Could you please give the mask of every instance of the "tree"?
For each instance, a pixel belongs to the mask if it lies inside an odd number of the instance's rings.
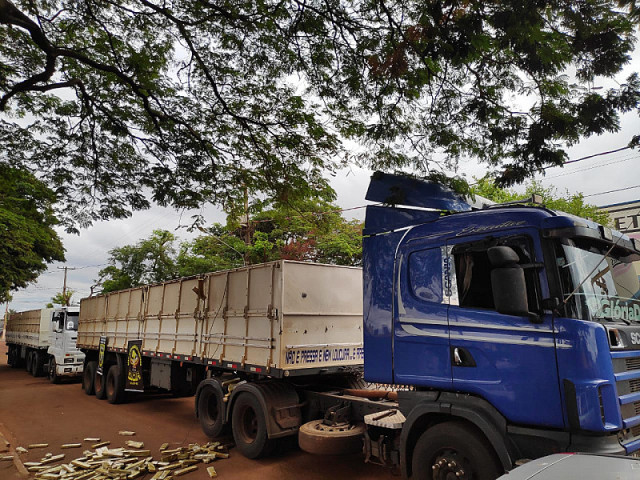
[[[273,205],[258,202],[252,207],[258,212],[251,216],[249,224],[240,224],[235,211],[230,214],[227,225],[215,224],[207,229],[201,228],[203,234],[191,241],[181,243],[177,250],[174,244],[176,237],[165,231],[155,231],[152,236],[133,246],[123,246],[111,250],[110,265],[100,271],[103,293],[171,279],[281,259],[312,261],[345,265],[360,265],[362,255],[362,226],[359,222],[345,220],[336,206],[317,197],[296,202],[295,206]]]
[[[412,167],[423,173],[454,166],[460,157],[470,156],[487,163],[501,185],[513,184],[546,166],[558,165],[567,159],[563,147],[587,136],[617,130],[619,113],[638,109],[640,82],[634,73],[619,88],[594,89],[600,78],[613,78],[630,59],[639,10],[635,0],[536,1],[498,0],[331,0],[244,2],[122,0],[0,0],[0,128],[1,160],[41,172],[62,200],[61,216],[71,230],[99,218],[121,217],[149,206],[148,190],[158,204],[197,208],[208,201],[227,206],[239,200],[239,184],[278,200],[302,198],[312,190],[328,188],[322,173],[353,160],[381,170]],[[357,140],[367,148],[351,156],[345,149],[343,139]],[[443,166],[433,160],[435,152],[446,156]]]
[[[57,292],[51,299],[51,303],[47,303],[47,308],[53,308],[54,303],[55,304],[63,306],[70,306],[72,297],[75,293],[72,289],[68,289],[63,292]]]
[[[0,162],[0,302],[8,302],[9,292],[22,288],[35,281],[39,274],[46,270],[47,263],[64,260],[64,249],[54,227],[58,222],[53,212],[56,195],[33,175],[25,171],[12,168]]]
[[[139,242],[135,245],[128,245],[110,250],[109,266],[103,269],[99,273],[103,293],[129,288],[144,284],[155,283],[178,277],[178,270],[175,262],[176,250],[175,244],[176,236],[166,230],[155,230],[150,237]]]
[[[539,182],[531,181],[527,186],[524,194],[519,193],[498,187],[491,178],[485,177],[477,182],[472,188],[471,193],[482,196],[498,203],[504,203],[529,198],[534,194],[542,196],[542,203],[549,208],[592,220],[603,225],[609,225],[610,220],[607,212],[600,210],[597,206],[586,203],[582,193],[571,194],[567,190],[564,195],[560,195],[555,187],[544,188]]]

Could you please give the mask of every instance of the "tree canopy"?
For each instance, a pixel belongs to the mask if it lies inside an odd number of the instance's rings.
[[[203,234],[191,241],[180,242],[174,234],[163,230],[156,230],[150,237],[132,245],[117,247],[110,251],[109,266],[99,272],[103,293],[171,279],[281,259],[308,261],[346,265],[360,265],[362,255],[362,225],[357,221],[344,219],[335,205],[319,198],[309,198],[284,205],[255,205],[256,212],[249,216],[249,223],[231,213],[226,225],[216,224],[206,229],[200,228]]]
[[[518,193],[512,190],[499,187],[495,183],[491,178],[485,177],[477,182],[471,189],[471,193],[487,198],[498,203],[505,203],[530,198],[534,194],[541,196],[543,205],[549,208],[592,220],[603,225],[609,225],[610,221],[607,212],[600,209],[597,206],[586,203],[582,193],[569,193],[568,191],[560,195],[555,187],[544,187],[540,182],[532,181],[526,185],[525,193]]]
[[[150,200],[178,207],[199,208],[207,201],[225,206],[241,198],[241,187],[279,199],[303,198],[308,191],[329,189],[323,174],[353,160],[375,169],[411,168],[423,173],[454,167],[459,158],[472,157],[486,163],[503,186],[517,182],[546,166],[561,164],[566,158],[563,148],[586,136],[618,130],[620,113],[638,109],[640,82],[635,74],[615,88],[599,88],[598,79],[615,77],[630,58],[638,16],[637,0],[500,0],[312,0],[223,2],[165,0],[0,0],[0,160],[41,174],[61,199],[60,215],[70,230],[94,220],[127,216],[131,210],[147,208]],[[348,152],[345,140],[357,141],[361,148]],[[434,160],[435,153],[444,155],[443,165]]]
[[[30,283],[36,280],[39,274],[46,270],[47,263],[64,260],[64,249],[60,239],[53,228],[58,222],[53,213],[53,206],[56,198],[54,193],[32,175],[24,171],[15,169],[0,162],[0,302],[9,301],[9,292],[25,287]]]

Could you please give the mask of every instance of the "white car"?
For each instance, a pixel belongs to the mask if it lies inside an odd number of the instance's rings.
[[[546,456],[529,462],[498,478],[498,480],[640,480],[640,459],[633,457],[571,453],[563,453]]]

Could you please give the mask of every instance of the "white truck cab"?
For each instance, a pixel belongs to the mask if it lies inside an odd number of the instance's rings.
[[[79,306],[54,308],[51,317],[50,341],[47,353],[49,354],[49,364],[48,371],[49,377],[54,383],[59,377],[68,376],[82,375],[85,356],[76,346],[79,312]]]

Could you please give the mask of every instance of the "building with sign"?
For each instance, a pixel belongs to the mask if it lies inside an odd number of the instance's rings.
[[[602,210],[607,211],[611,220],[611,225],[614,229],[624,233],[633,238],[640,238],[640,200],[633,201],[615,204],[598,207]]]

